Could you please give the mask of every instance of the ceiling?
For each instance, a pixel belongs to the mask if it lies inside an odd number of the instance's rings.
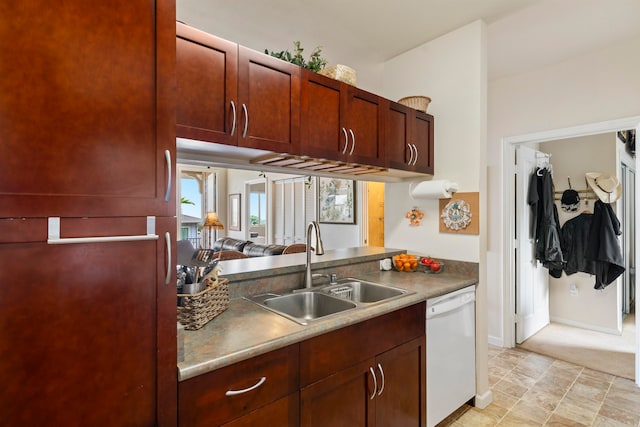
[[[637,18],[640,14],[640,0],[370,0],[177,0],[177,19],[208,32],[258,50],[277,50],[292,49],[293,40],[300,40],[307,56],[316,46],[321,46],[329,63],[368,64],[373,67],[395,56],[481,18],[488,24],[488,67],[490,79],[503,76],[561,60],[639,33]]]
[[[234,0],[177,0],[177,18],[185,23],[258,50],[268,49],[273,50],[291,49],[293,40],[300,40],[308,52],[319,45],[332,63],[343,61],[352,55],[367,56],[373,62],[382,62],[444,34],[479,19],[490,22],[528,6],[538,0],[304,0]]]

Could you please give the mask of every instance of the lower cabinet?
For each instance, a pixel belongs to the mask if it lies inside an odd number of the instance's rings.
[[[290,427],[299,425],[299,393],[297,392],[258,409],[248,414],[223,425],[223,427],[253,427],[263,425],[273,427]]]
[[[277,350],[183,381],[179,383],[178,413],[179,425],[185,427],[230,425],[235,426],[251,425],[252,420],[265,416],[276,416],[277,421],[269,418],[269,425],[280,426],[297,425],[298,391],[299,380],[298,343],[284,348]],[[296,420],[295,424],[289,424],[291,419]]]
[[[425,339],[421,337],[382,354],[341,371],[302,389],[301,394],[301,427],[342,426],[425,426]]]
[[[219,426],[234,427],[264,425],[274,426],[331,427],[381,426],[398,427],[409,426],[422,427],[426,426],[426,377],[425,302],[314,337],[297,344],[246,360],[184,381],[179,384],[179,426]]]
[[[301,427],[335,426],[426,426],[426,376],[425,303],[420,303],[409,307],[300,342],[301,380]]]

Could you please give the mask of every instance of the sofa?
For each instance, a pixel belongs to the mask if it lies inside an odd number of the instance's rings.
[[[256,257],[276,255],[281,255],[286,247],[287,246],[271,244],[269,245],[259,244],[249,241],[227,237],[220,238],[215,241],[212,248],[215,251],[228,250],[241,252],[250,257]]]

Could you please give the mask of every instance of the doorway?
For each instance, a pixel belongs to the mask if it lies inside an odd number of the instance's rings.
[[[368,228],[366,245],[371,246],[384,247],[384,190],[385,186],[383,182],[367,182],[367,222]]]
[[[514,231],[519,225],[514,209],[515,205],[514,195],[517,183],[514,178],[515,166],[510,160],[515,158],[517,147],[528,145],[537,144],[555,140],[561,140],[589,135],[615,132],[626,129],[634,129],[639,127],[640,117],[625,119],[539,133],[507,138],[503,139],[503,146],[505,163],[504,174],[505,192],[504,196],[505,204],[504,209],[505,223],[504,227],[505,245],[504,259],[509,261],[505,263],[505,272],[506,284],[504,288],[504,335],[506,344],[512,346],[516,345],[516,328],[515,324],[516,316],[516,281],[518,270],[515,260],[517,242],[513,239]],[[635,382],[640,385],[640,338],[637,326],[635,334]],[[637,261],[637,254],[633,252],[634,266]],[[634,291],[637,296],[637,284],[634,282]],[[635,303],[635,311],[638,312],[638,299]],[[635,221],[639,213],[635,212],[633,217]],[[637,175],[635,175],[635,187],[637,187]],[[636,236],[636,244],[639,237]],[[619,301],[623,300],[620,295]],[[638,162],[636,158],[634,165]]]

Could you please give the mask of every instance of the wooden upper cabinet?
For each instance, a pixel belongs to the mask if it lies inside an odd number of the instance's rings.
[[[301,153],[308,156],[368,165],[384,166],[384,110],[381,105],[381,98],[365,91],[307,70],[302,70],[301,111],[301,132],[302,136]]]
[[[387,101],[387,114],[385,122],[387,165],[390,168],[429,174],[434,174],[434,143],[433,139],[434,131],[434,120],[433,116],[394,102]]]
[[[351,143],[346,152],[348,161],[367,165],[384,166],[385,161],[384,150],[384,117],[383,100],[378,96],[357,88],[344,84],[347,88],[347,116],[342,122],[348,133]]]
[[[300,141],[300,67],[178,23],[177,28],[177,91],[178,99],[176,115],[177,119],[177,136],[192,139],[291,154],[298,154]]]
[[[173,81],[175,64],[174,43],[175,4],[169,0],[147,1],[114,0],[102,5],[84,1],[72,1],[54,9],[46,1],[30,0],[3,4],[1,9],[0,42],[0,194],[0,217],[26,216],[175,215],[175,194],[170,173],[175,169],[175,126]]]
[[[239,50],[238,83],[239,114],[238,133],[238,142],[239,146],[292,154],[298,154],[300,149],[300,67],[262,53],[240,46]]]
[[[237,44],[216,37],[177,22],[176,57],[176,88],[177,92],[176,127],[177,136],[192,139],[233,145],[237,145],[237,83],[238,49]]]
[[[348,145],[346,130],[342,130],[341,116],[346,115],[341,111],[345,103],[342,96],[343,84],[336,80],[328,78],[308,70],[302,70],[301,110],[301,127],[302,141],[301,152],[306,156],[336,160],[340,159],[342,150]]]

